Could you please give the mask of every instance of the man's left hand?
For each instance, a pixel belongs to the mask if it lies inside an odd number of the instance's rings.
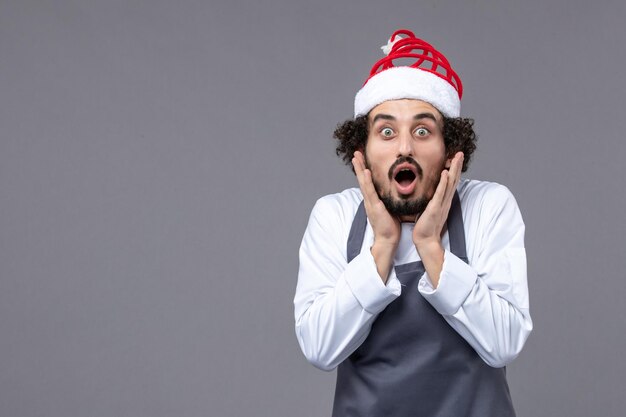
[[[441,270],[443,263],[444,251],[441,241],[441,235],[443,227],[446,222],[453,197],[460,179],[463,163],[464,156],[462,152],[457,152],[451,162],[450,169],[442,171],[439,183],[432,198],[424,211],[416,221],[412,237],[416,248],[428,273],[432,283],[435,288],[437,287]]]

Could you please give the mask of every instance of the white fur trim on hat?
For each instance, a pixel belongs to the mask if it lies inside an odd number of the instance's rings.
[[[386,101],[400,99],[413,99],[422,100],[431,104],[447,117],[460,117],[460,101],[458,93],[452,85],[435,74],[416,68],[403,66],[389,68],[371,77],[363,87],[357,93],[355,99],[355,118],[369,113],[371,109]]]

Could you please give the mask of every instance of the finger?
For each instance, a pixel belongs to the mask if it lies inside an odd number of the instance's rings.
[[[353,164],[357,173],[357,178],[359,182],[359,186],[363,195],[366,204],[371,205],[375,204],[380,201],[380,200],[373,184],[370,170],[366,168],[364,158],[362,153],[358,151],[355,151],[353,160]]]
[[[440,175],[440,180],[433,196],[430,203],[432,203],[438,210],[440,206],[441,207],[443,200],[445,196],[446,190],[448,187],[448,181],[449,173],[447,170],[443,170]]]
[[[452,200],[460,177],[460,164],[462,167],[462,153],[458,151],[455,155],[451,163],[450,168],[448,172],[448,182],[445,195],[444,195],[442,203],[442,209],[447,211],[451,205]]]
[[[360,160],[359,156],[361,155],[359,151],[355,151],[352,160],[353,164],[355,163],[359,163],[360,161]]]
[[[363,187],[364,182],[363,175],[364,167],[361,161],[358,156],[359,152],[358,151],[354,153],[354,158],[353,156],[352,162],[359,185],[359,186],[363,192],[364,185]]]
[[[463,157],[463,153],[461,152],[457,152],[454,157],[451,163],[451,166],[449,171],[450,175],[450,180],[453,182],[457,181],[460,177],[461,169],[462,169]]]
[[[460,179],[462,172],[463,164],[464,160],[464,156],[463,152],[458,152],[455,157],[459,159],[456,162],[455,179],[455,183],[459,184],[458,183]]]
[[[449,171],[448,184],[444,198],[444,204],[451,203],[453,197],[460,179],[460,178],[464,156],[462,152],[457,152],[454,157],[451,163],[451,166]]]
[[[370,170],[366,168],[363,172],[364,185],[364,189],[361,190],[364,192],[365,197],[370,204],[376,204],[381,201],[379,198],[373,183],[372,174]]]

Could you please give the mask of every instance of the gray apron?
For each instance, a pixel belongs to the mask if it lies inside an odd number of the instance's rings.
[[[418,282],[424,272],[424,265],[419,261],[393,267],[402,286],[401,295],[387,306],[373,322],[369,335],[356,351],[339,365],[332,417],[470,417],[515,417],[504,368],[493,368],[487,365],[472,348],[418,292]],[[447,223],[451,252],[467,263],[463,223],[459,197],[455,192]],[[347,246],[348,263],[360,253],[368,218],[362,202],[352,224]]]

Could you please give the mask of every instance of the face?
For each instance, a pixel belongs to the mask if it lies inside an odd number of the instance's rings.
[[[378,194],[390,213],[405,221],[413,221],[416,215],[422,212],[432,197],[439,181],[441,171],[450,164],[451,159],[446,159],[446,154],[442,131],[443,122],[441,114],[431,104],[418,100],[403,99],[387,101],[373,108],[368,115],[369,134],[364,152],[367,164],[372,173],[373,182]]]

